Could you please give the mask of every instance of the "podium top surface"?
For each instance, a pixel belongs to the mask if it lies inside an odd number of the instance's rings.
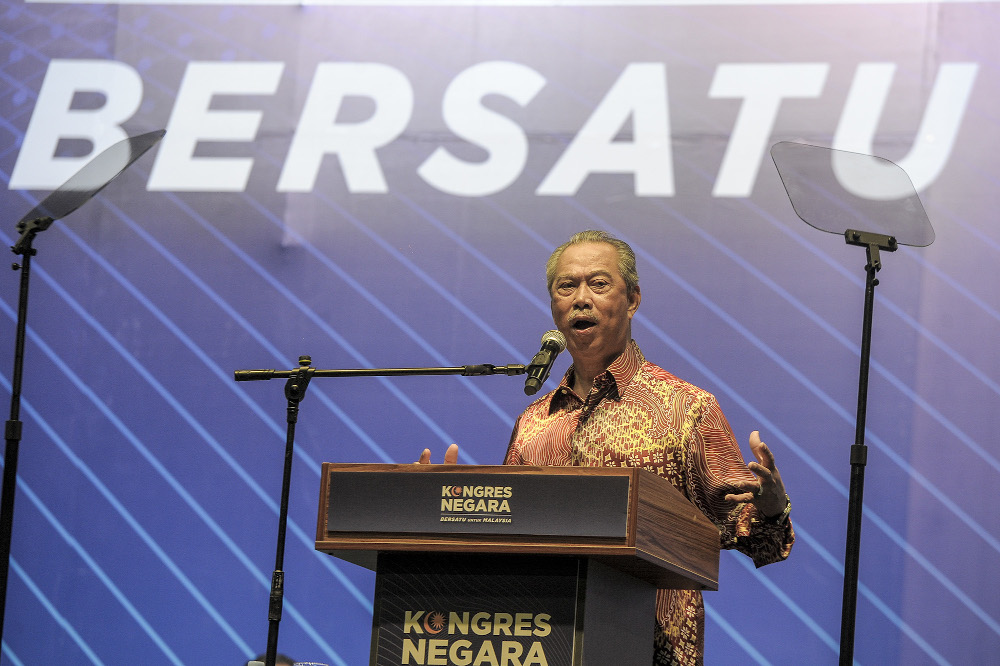
[[[640,468],[353,464],[323,463],[315,549],[373,569],[379,552],[391,551],[561,555],[595,558],[663,588],[718,589],[719,537],[717,527],[665,479]]]

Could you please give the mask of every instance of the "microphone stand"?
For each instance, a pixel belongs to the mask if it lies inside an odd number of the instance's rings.
[[[321,370],[311,368],[311,356],[299,356],[299,368],[291,370],[238,370],[233,373],[236,381],[250,381],[286,378],[285,391],[287,402],[287,423],[283,478],[281,494],[275,564],[271,582],[268,617],[269,625],[265,666],[275,666],[279,626],[282,614],[284,582],[283,562],[294,443],[294,433],[298,415],[298,405],[305,396],[309,382],[314,378],[372,376],[436,375],[455,374],[465,376],[477,376],[499,374],[510,376],[524,374],[528,371],[524,365],[497,366],[486,364],[451,367],[349,369]]]

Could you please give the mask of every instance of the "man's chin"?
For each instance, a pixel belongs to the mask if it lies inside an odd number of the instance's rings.
[[[597,337],[594,331],[579,331],[575,329],[570,329],[569,334],[566,335],[567,345],[567,349],[572,356],[592,351],[597,343]]]

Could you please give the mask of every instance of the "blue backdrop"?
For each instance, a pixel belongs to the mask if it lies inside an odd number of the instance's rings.
[[[722,553],[721,591],[707,594],[707,663],[835,663],[838,649],[850,447],[854,439],[866,253],[797,219],[766,149],[781,139],[872,153],[897,161],[910,174],[938,235],[933,246],[884,254],[875,308],[856,658],[867,664],[984,663],[1000,654],[1000,525],[992,493],[1000,480],[1000,362],[995,336],[1000,322],[997,133],[1000,10],[992,3],[787,4],[478,2],[426,3],[85,3],[0,1],[0,200],[3,244],[15,242],[14,222],[98,151],[121,137],[166,127],[166,138],[92,201],[37,238],[28,321],[21,450],[2,661],[11,664],[239,664],[265,647],[285,433],[283,382],[234,383],[236,368],[293,368],[304,353],[320,368],[526,363],[551,325],[542,269],[549,252],[576,230],[599,227],[625,238],[637,251],[644,299],[632,331],[649,359],[716,394],[744,448],[753,428],[771,445],[792,498],[798,540],[789,562],[755,571],[745,556]],[[411,462],[422,448],[462,444],[461,463],[498,463],[525,398],[520,377],[315,380],[301,406],[294,464],[279,649],[301,660],[350,665],[367,663],[374,575],[313,551],[320,462]],[[0,282],[0,386],[10,395],[18,273]]]

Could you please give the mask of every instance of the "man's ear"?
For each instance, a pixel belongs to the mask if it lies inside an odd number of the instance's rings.
[[[641,301],[641,292],[639,286],[636,285],[631,295],[628,310],[628,315],[630,320],[637,310]]]

